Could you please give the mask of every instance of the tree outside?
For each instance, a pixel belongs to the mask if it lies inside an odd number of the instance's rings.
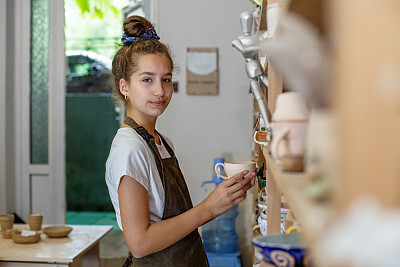
[[[88,50],[109,58],[112,58],[117,48],[117,43],[120,43],[120,39],[122,34],[122,22],[123,18],[122,9],[129,4],[130,0],[65,0],[65,25],[66,51],[77,50]]]

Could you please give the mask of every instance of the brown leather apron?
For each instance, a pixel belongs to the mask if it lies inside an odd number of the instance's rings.
[[[160,155],[153,136],[149,134],[145,128],[138,125],[132,118],[127,117],[124,122],[135,130],[148,144],[155,158],[158,171],[160,175],[165,194],[165,201],[162,219],[163,220],[176,216],[192,208],[193,207],[187,186],[174,153],[162,136],[158,134],[171,157],[162,159]],[[196,229],[178,242],[160,251],[141,258],[135,258],[129,251],[129,255],[123,267],[135,266],[134,267],[150,266],[193,267],[208,267],[208,260],[198,230]]]

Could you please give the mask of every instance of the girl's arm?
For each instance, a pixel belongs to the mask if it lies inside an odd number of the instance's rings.
[[[253,186],[255,173],[253,173],[244,178],[246,172],[235,175],[224,181],[202,202],[193,208],[179,215],[172,218],[151,224],[150,222],[148,198],[148,193],[146,189],[133,178],[126,176],[121,179],[120,185],[118,190],[120,206],[120,210],[124,236],[129,249],[134,257],[142,257],[161,250],[177,242],[196,229],[200,226],[224,213],[232,207],[245,199],[247,190]]]

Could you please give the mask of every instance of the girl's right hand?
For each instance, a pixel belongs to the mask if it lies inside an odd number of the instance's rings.
[[[210,194],[204,202],[211,215],[212,220],[224,213],[237,204],[243,201],[246,197],[247,191],[253,186],[255,182],[254,178],[257,172],[255,172],[248,174],[248,171],[244,171],[224,180],[221,184],[218,185],[216,189],[212,192]]]

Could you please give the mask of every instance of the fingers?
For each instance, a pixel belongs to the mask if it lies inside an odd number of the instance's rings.
[[[235,202],[237,200],[239,201],[240,202],[244,200],[246,198],[247,192],[247,191],[255,184],[250,181],[254,180],[254,177],[249,177],[237,184],[230,187],[228,192],[227,193],[228,197],[229,195],[230,200]],[[237,199],[241,199],[242,200],[239,200]]]
[[[244,178],[248,173],[247,169],[246,171],[241,172],[234,175],[235,176],[229,177],[230,178],[224,180],[223,183],[228,187],[236,183]]]
[[[252,177],[250,181],[251,182],[246,185],[247,189],[248,190],[254,186],[255,184],[255,177]]]
[[[255,173],[253,173],[244,178],[240,181],[235,183],[228,187],[227,188],[230,193],[232,193],[244,188],[246,189],[246,191],[254,185],[252,185],[254,178]]]
[[[247,183],[244,187],[240,189],[236,192],[233,193],[233,198],[239,198],[243,196],[243,199],[238,202],[240,202],[245,199],[247,195],[247,191],[253,187],[255,183],[254,178],[255,177],[251,178],[250,182]]]
[[[224,210],[237,204],[241,202],[246,198],[247,192],[253,185],[254,187],[255,172],[249,173],[247,171],[239,173],[223,181],[216,189],[207,199],[216,204],[211,204],[214,208],[218,206],[219,208],[226,207],[222,209]],[[220,214],[220,212],[215,212],[216,214]]]
[[[233,193],[232,193],[231,198],[234,202],[237,199],[242,197],[245,198],[247,194],[247,191],[245,189],[241,189],[237,191]]]

